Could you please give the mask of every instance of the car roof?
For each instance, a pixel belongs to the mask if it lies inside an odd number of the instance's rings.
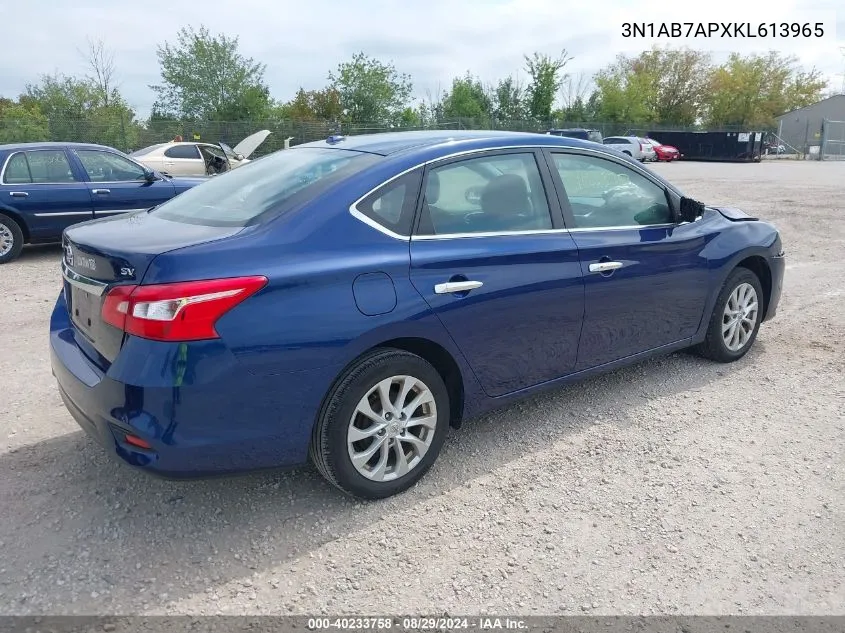
[[[116,151],[114,148],[107,146],[97,144],[69,142],[30,142],[28,143],[17,143],[0,145],[0,151],[43,149],[58,149],[66,147],[80,149],[103,149],[112,151]]]
[[[595,148],[597,144],[589,141],[567,137],[556,137],[540,133],[515,132],[492,130],[433,130],[429,131],[411,131],[345,136],[336,141],[334,136],[324,140],[297,145],[293,149],[311,147],[336,148],[371,153],[386,156],[404,153],[411,153],[425,149],[436,150],[442,148],[444,154],[456,151],[512,146],[552,146],[583,148]]]

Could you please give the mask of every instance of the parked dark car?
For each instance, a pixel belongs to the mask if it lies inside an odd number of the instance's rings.
[[[565,129],[552,129],[546,132],[547,135],[559,136],[571,138],[575,138],[583,140],[587,140],[601,144],[603,140],[600,130],[580,128],[567,128]]]
[[[11,261],[19,255],[24,244],[58,242],[65,228],[79,222],[126,212],[149,209],[206,180],[205,178],[169,178],[144,166],[115,149],[99,145],[48,142],[0,145],[0,264]]]
[[[777,229],[736,209],[706,207],[631,158],[581,140],[535,134],[452,130],[338,137],[281,151],[212,179],[153,209],[85,223],[64,231],[63,285],[50,322],[51,364],[68,411],[111,455],[148,472],[176,478],[313,462],[330,483],[363,498],[384,498],[413,486],[435,461],[451,425],[505,403],[656,355],[691,347],[713,361],[733,362],[750,351],[762,322],[776,316],[785,258]]]

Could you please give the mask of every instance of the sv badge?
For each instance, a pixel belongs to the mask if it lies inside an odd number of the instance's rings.
[[[134,277],[135,271],[135,269],[130,267],[124,267],[119,270],[121,271],[120,272],[121,276],[130,277]]]

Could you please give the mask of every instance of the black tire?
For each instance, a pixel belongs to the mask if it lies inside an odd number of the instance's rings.
[[[15,220],[1,213],[0,214],[0,252],[2,252],[4,245],[4,233],[6,238],[11,235],[12,242],[11,249],[4,254],[0,255],[0,265],[9,262],[17,258],[20,254],[24,244],[24,236],[21,228]]]
[[[450,412],[448,391],[440,375],[432,365],[418,356],[401,350],[385,348],[375,350],[363,356],[339,377],[325,399],[312,434],[309,456],[321,474],[332,484],[346,493],[359,498],[371,500],[384,498],[403,492],[415,484],[428,470],[437,458],[448,432]],[[391,481],[375,481],[362,475],[352,463],[347,442],[347,435],[359,402],[380,381],[393,376],[411,376],[423,382],[432,394],[436,408],[436,422],[432,440],[427,451],[407,474]],[[395,463],[397,454],[388,449],[390,457]]]
[[[752,347],[756,339],[762,321],[764,304],[762,287],[757,275],[748,269],[740,267],[733,270],[726,280],[715,304],[708,326],[705,340],[693,349],[697,353],[704,358],[723,363],[733,362],[743,357]],[[726,306],[730,297],[739,286],[746,283],[752,286],[756,292],[757,302],[757,309],[756,320],[744,345],[736,350],[730,349],[724,339],[722,332]]]

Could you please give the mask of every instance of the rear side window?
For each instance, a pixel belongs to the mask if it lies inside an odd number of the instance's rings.
[[[171,158],[190,159],[200,159],[201,157],[197,146],[192,144],[186,145],[176,145],[167,149],[164,153],[165,157]]]
[[[338,149],[305,147],[280,151],[215,177],[176,196],[152,211],[163,219],[199,225],[240,227],[260,223],[278,215],[324,192],[327,188],[381,160],[382,156]]]
[[[9,160],[7,164],[4,176],[4,182],[7,184],[18,184],[31,183],[32,180],[25,154],[22,151],[13,155]]]
[[[381,186],[356,205],[355,209],[361,214],[385,228],[400,235],[410,236],[422,177],[422,169],[418,169]]]
[[[6,184],[22,184],[26,183],[45,184],[55,184],[68,183],[78,181],[74,175],[64,150],[35,150],[17,153],[10,159],[3,177]]]

